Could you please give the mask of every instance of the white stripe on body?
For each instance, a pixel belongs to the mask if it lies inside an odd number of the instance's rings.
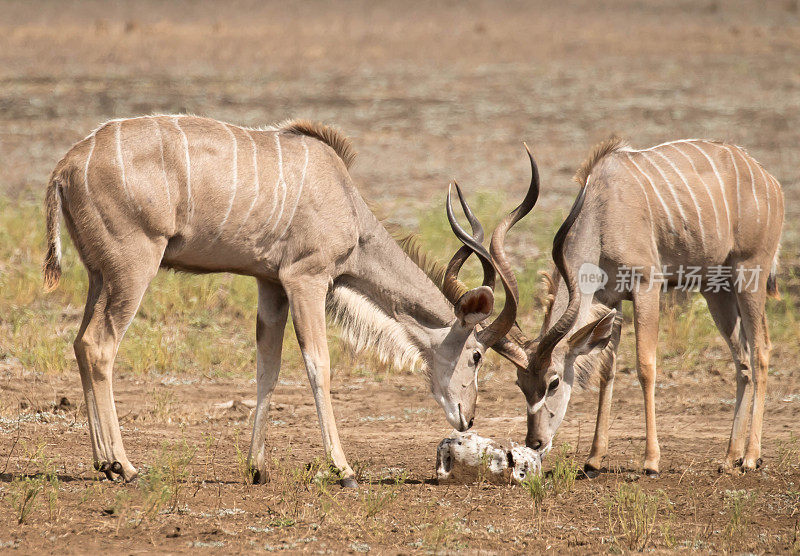
[[[654,225],[654,220],[651,206],[651,202],[644,186],[641,182],[637,175],[632,172],[632,170],[623,164],[634,179],[643,193],[646,203],[650,220],[651,230],[650,239],[651,237],[651,245],[653,260],[660,260],[659,254],[655,239],[656,235]],[[588,186],[588,178],[587,180],[587,188]]]
[[[687,144],[693,147],[703,155],[709,163],[718,181],[724,204],[726,210],[727,230],[731,233],[731,226],[730,213],[724,183],[720,175],[714,162],[702,148],[693,142],[687,142]]]
[[[306,177],[306,173],[309,160],[309,152],[305,137],[304,135],[301,139],[304,151],[304,162],[301,175],[301,179],[296,201],[283,232],[278,239],[282,239],[288,231],[300,202]]]
[[[186,224],[190,221],[193,214],[193,204],[191,182],[190,159],[188,140],[184,132],[180,126],[179,121],[180,116],[173,116],[171,120],[181,135],[182,143],[184,148],[185,154],[186,177],[187,199],[187,215]]]
[[[736,187],[737,209],[737,222],[736,231],[738,236],[741,224],[741,206],[740,183],[740,176],[738,166],[736,162],[735,157],[733,153],[728,145],[723,144],[722,146],[728,153],[730,155],[736,177]]]
[[[245,216],[242,220],[238,229],[235,235],[238,236],[243,226],[245,225],[251,214],[260,192],[260,180],[258,167],[257,146],[249,130],[243,129],[244,133],[248,136],[252,147],[252,158],[254,177],[254,192],[247,212]]]
[[[653,190],[658,198],[664,210],[671,228],[672,230],[676,230],[676,228],[670,211],[666,203],[665,203],[658,190],[653,183],[649,175],[643,171],[631,156],[627,152],[628,159],[636,168],[646,179],[650,186]]]
[[[667,145],[672,148],[687,160],[692,168],[693,171],[700,181],[705,189],[711,203],[715,218],[715,223],[716,227],[720,227],[719,213],[713,196],[707,184],[698,171],[691,157],[678,148],[677,144]]]
[[[700,226],[701,242],[704,247],[705,245],[705,233],[702,215],[699,204],[692,188],[686,178],[676,165],[668,158],[658,151],[652,151],[657,155],[667,162],[672,169],[679,177],[682,181],[691,198],[697,213],[699,228]]]
[[[84,185],[87,201],[94,203],[90,194],[89,187],[89,178],[88,174],[90,166],[90,163],[96,143],[96,135],[94,131],[89,137],[91,141],[90,149],[84,167]],[[56,245],[56,253],[57,257],[60,257],[62,253],[61,242],[57,240]]]
[[[116,156],[121,173],[122,184],[128,201],[132,202],[133,201],[127,182],[126,178],[124,162],[121,147],[121,131],[123,120],[116,121],[115,134]],[[138,207],[140,211],[142,209]]]
[[[769,228],[771,217],[771,209],[770,192],[769,181],[760,163],[756,162],[756,164],[761,174],[764,181],[766,198],[767,215],[766,220],[765,227]]]
[[[658,147],[668,146],[680,143],[683,143],[691,141],[699,141],[699,139],[681,139],[669,141],[644,149],[633,150],[632,152],[639,152],[650,151],[660,148]]]
[[[737,149],[742,157],[748,169],[750,177],[751,188],[753,196],[756,206],[756,210],[757,222],[759,226],[761,224],[760,219],[760,203],[757,195],[755,189],[755,177],[753,173],[752,167],[749,160],[749,156],[741,149],[737,147]]]
[[[280,145],[277,139],[277,132],[276,135],[276,146],[278,147],[279,163],[279,169],[281,169],[277,180],[275,184],[272,189],[272,203],[270,213],[268,217],[264,219],[264,222],[267,223],[271,221],[277,209],[278,190],[278,186],[282,184],[282,160],[279,158],[283,155],[280,150]]]
[[[234,133],[227,124],[223,123],[223,125],[233,141],[233,186],[227,211],[219,227],[215,240],[219,239],[223,232],[224,227],[231,213],[238,187],[238,143]]]
[[[91,198],[90,197],[89,192],[89,187],[88,180],[89,182],[88,174],[90,162],[92,157],[96,142],[96,137],[93,133],[91,136],[91,144],[89,153],[86,160],[84,171],[84,182],[85,190],[87,195],[87,199]]]
[[[269,233],[272,234],[275,230],[283,214],[283,212],[287,195],[287,186],[284,178],[282,149],[280,141],[279,133],[275,133],[275,140],[278,156],[278,166],[279,172],[278,181],[276,185],[276,191],[279,184],[282,189],[282,198],[277,216]]]
[[[172,209],[170,188],[165,164],[164,153],[163,134],[158,123],[155,119],[151,119],[157,130],[159,138],[160,155],[161,159],[161,165],[168,206]]]
[[[677,207],[681,220],[685,222],[686,220],[686,216],[682,208],[679,197],[677,195],[671,183],[659,166],[655,164],[651,158],[646,153],[642,152],[641,155],[654,167],[661,177],[669,190],[675,202],[675,206]],[[651,180],[650,183],[655,187],[655,183]]]

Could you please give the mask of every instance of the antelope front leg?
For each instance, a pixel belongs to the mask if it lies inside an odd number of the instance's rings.
[[[594,436],[589,457],[584,466],[584,472],[587,477],[594,478],[598,476],[601,464],[608,451],[608,432],[614,380],[616,371],[617,353],[621,331],[621,324],[616,324],[611,341],[615,347],[609,368],[602,370],[606,379],[601,381],[599,392],[598,409]],[[621,304],[617,304],[616,309],[621,312]]]
[[[770,344],[764,310],[765,304],[765,284],[761,284],[757,292],[739,292],[737,296],[743,324],[748,341],[750,354],[754,387],[750,434],[742,464],[744,470],[753,470],[761,465],[761,442],[769,359]]]
[[[660,449],[657,436],[655,410],[655,399],[656,359],[659,316],[659,292],[657,288],[648,292],[640,291],[634,294],[634,319],[636,339],[638,377],[643,391],[646,427],[646,445],[644,467],[645,474],[651,477],[657,477],[659,473]]]
[[[601,382],[599,390],[599,397],[595,431],[590,453],[589,457],[584,466],[584,472],[588,478],[598,477],[602,462],[608,451],[608,433],[610,414],[613,392],[613,386],[616,368],[616,354],[615,352],[607,380]]]
[[[265,444],[270,400],[278,379],[281,361],[282,346],[288,311],[288,300],[282,286],[264,281],[258,281],[259,299],[256,329],[257,355],[257,401],[248,464],[253,483],[262,484],[267,482]]]
[[[314,398],[322,433],[324,450],[338,470],[343,487],[357,487],[353,471],[347,462],[341,446],[332,406],[330,391],[330,361],[326,334],[325,305],[327,290],[327,281],[315,281],[306,276],[297,281],[283,280],[289,299],[294,327],[303,357]]]

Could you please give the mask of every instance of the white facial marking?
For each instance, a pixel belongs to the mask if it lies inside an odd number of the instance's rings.
[[[546,391],[544,396],[538,401],[532,405],[528,404],[528,413],[532,415],[537,413],[544,405],[546,401],[546,396],[547,392]]]

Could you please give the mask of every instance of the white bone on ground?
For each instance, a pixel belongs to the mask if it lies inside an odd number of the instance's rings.
[[[507,482],[511,480],[518,483],[523,482],[529,475],[539,473],[541,469],[541,459],[538,452],[512,442],[505,445],[488,438],[482,437],[472,432],[461,433],[453,430],[450,436],[441,441],[437,449],[437,477],[441,480],[466,480],[475,478],[483,472],[483,478],[495,482]]]

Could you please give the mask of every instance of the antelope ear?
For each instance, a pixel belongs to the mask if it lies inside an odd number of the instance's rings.
[[[516,365],[519,370],[527,371],[528,365],[528,355],[522,346],[511,340],[507,337],[500,338],[491,348],[502,356]]]
[[[487,286],[481,286],[466,292],[457,302],[455,306],[455,314],[464,326],[473,327],[483,320],[490,316],[493,310],[494,298],[492,290]]]
[[[596,348],[603,349],[610,339],[613,329],[614,322],[617,315],[616,309],[613,309],[604,316],[584,326],[576,332],[569,338],[568,343],[570,350],[577,355],[584,355]]]

